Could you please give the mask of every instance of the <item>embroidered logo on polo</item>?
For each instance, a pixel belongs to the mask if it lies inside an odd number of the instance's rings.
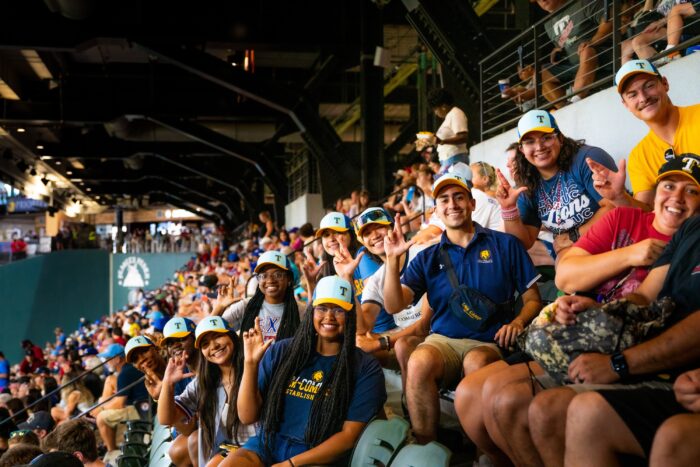
[[[479,258],[476,262],[483,264],[488,264],[493,263],[493,261],[491,253],[488,249],[483,249],[479,254]]]
[[[541,186],[537,190],[538,217],[542,220],[542,224],[550,231],[555,234],[563,233],[583,224],[593,216],[594,212],[591,208],[591,200],[573,180],[565,179],[560,171],[554,189]]]
[[[291,380],[288,386],[286,393],[287,395],[298,398],[313,401],[316,395],[319,391],[323,383],[324,374],[321,370],[313,372],[311,379],[296,377]]]

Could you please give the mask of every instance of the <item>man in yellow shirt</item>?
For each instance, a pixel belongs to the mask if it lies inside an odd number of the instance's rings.
[[[611,200],[616,206],[633,205],[651,210],[653,204],[655,180],[659,169],[667,160],[684,153],[700,154],[700,104],[683,107],[675,106],[668,95],[669,83],[648,60],[633,60],[625,63],[616,74],[614,82],[625,106],[635,117],[641,120],[649,127],[650,131],[632,150],[629,156],[629,173],[634,199],[630,198],[624,191],[624,161],[620,165],[620,170],[616,174],[593,162],[588,162],[594,173],[593,179],[595,186],[604,198]]]

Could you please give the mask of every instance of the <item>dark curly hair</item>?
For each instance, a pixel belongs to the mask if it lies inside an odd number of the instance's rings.
[[[427,102],[431,109],[434,109],[442,105],[446,105],[453,106],[455,101],[454,96],[447,90],[443,88],[436,88],[429,93],[427,97]]]
[[[542,180],[542,178],[537,168],[528,161],[521,150],[517,150],[514,161],[518,172],[518,177],[517,184],[528,187],[527,196],[533,197],[536,190]],[[584,140],[575,140],[557,132],[561,143],[561,148],[558,156],[557,163],[559,170],[566,171],[570,169],[574,157],[584,144]]]

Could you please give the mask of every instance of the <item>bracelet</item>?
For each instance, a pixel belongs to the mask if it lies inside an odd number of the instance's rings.
[[[294,463],[291,458],[288,458],[288,461],[291,466],[292,467],[296,467]]]
[[[509,209],[502,209],[501,214],[502,219],[506,221],[510,221],[519,219],[520,215],[518,207],[517,206]]]

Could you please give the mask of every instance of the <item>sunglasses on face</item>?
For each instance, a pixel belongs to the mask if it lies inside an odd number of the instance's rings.
[[[387,214],[381,209],[377,209],[362,214],[356,217],[353,221],[354,228],[358,232],[366,225],[380,221],[389,224],[391,223],[391,220]]]

